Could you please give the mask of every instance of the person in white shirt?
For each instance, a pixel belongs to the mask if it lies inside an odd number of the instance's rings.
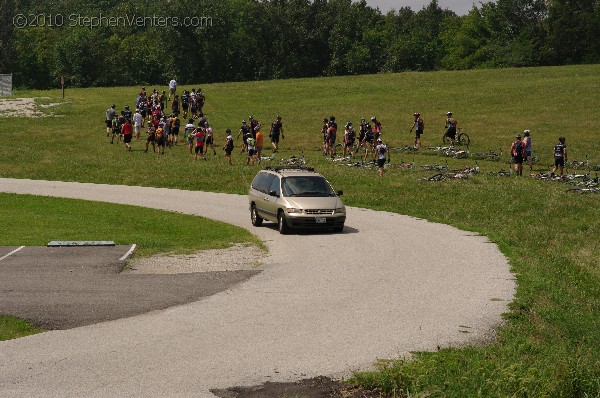
[[[174,76],[171,81],[169,83],[169,94],[168,98],[167,103],[171,100],[171,96],[174,96],[176,92],[177,84],[177,83]]]
[[[139,110],[136,110],[136,111],[133,117],[134,126],[136,139],[138,142],[140,139],[141,130],[142,124],[144,119]]]
[[[375,152],[377,156],[377,160],[379,175],[382,178],[384,174],[384,166],[386,162],[386,158],[389,164],[390,158],[390,154],[387,146],[382,141],[379,137],[376,142],[377,144],[375,147]]]

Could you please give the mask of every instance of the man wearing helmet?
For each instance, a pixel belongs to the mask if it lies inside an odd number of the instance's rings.
[[[242,135],[242,145],[241,152],[239,153],[244,153],[247,149],[247,142],[248,138],[252,136],[250,126],[248,126],[246,120],[243,120],[242,123],[241,127],[237,135],[237,139],[238,138]]]
[[[448,111],[445,127],[447,130],[445,136],[446,136],[450,139],[451,143],[453,146],[456,138],[456,136],[457,120],[453,117],[453,113]]]
[[[356,136],[354,128],[351,121],[348,121],[345,127],[343,153],[343,157],[346,157],[346,152],[351,158],[353,155],[353,149],[355,141],[355,136]]]
[[[421,145],[421,143],[420,136],[423,134],[424,130],[424,122],[419,112],[415,112],[417,113],[414,113],[414,121],[412,126],[410,130],[411,133],[414,128],[415,130],[415,141],[414,148],[418,149]]]
[[[375,152],[377,156],[377,161],[379,176],[383,178],[384,172],[384,166],[386,162],[386,157],[389,164],[390,160],[390,154],[387,146],[383,143],[381,137],[376,140]]]
[[[278,152],[278,148],[280,134],[282,139],[284,139],[282,122],[281,120],[281,116],[278,115],[275,121],[271,124],[269,137],[270,137],[273,149],[273,153]]]

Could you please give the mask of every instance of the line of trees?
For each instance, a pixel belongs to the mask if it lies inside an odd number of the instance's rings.
[[[31,0],[0,0],[3,4],[0,13],[0,73],[13,73],[15,87],[44,89],[58,86],[59,76],[63,75],[71,85],[83,87],[165,83],[174,75],[181,83],[234,81],[392,72],[553,65],[600,62],[600,0],[499,0],[474,6],[467,15],[458,16],[450,10],[442,9],[435,0],[419,11],[403,8],[383,14],[362,1],[340,0],[95,0],[78,0],[43,2]],[[137,16],[171,17],[166,25],[121,23]],[[92,28],[75,23],[74,13],[79,16],[105,17],[102,26]],[[206,17],[199,26],[174,26],[172,17],[181,21],[190,16]],[[15,28],[16,15],[24,15],[31,26]],[[108,26],[108,17],[122,17],[118,26]]]

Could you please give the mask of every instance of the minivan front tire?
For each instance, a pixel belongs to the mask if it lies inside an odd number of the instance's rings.
[[[257,227],[262,225],[263,219],[263,218],[258,215],[257,209],[255,204],[252,204],[251,209],[251,219],[252,225]]]
[[[278,229],[280,234],[286,234],[289,232],[289,228],[284,214],[281,210],[278,214]]]

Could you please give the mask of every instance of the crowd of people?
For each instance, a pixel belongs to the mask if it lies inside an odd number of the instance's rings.
[[[183,130],[185,143],[194,159],[206,160],[209,149],[216,157],[215,134],[203,111],[206,98],[201,88],[184,90],[181,99],[177,93],[177,82],[173,78],[169,84],[169,94],[154,89],[149,95],[143,86],[136,99],[136,108],[134,112],[126,105],[118,115],[114,103],[106,112],[106,123],[107,137],[111,137],[111,143],[123,141],[126,151],[131,151],[131,142],[134,136],[137,141],[141,140],[142,129],[146,129],[145,152],[150,150],[164,156],[166,147],[171,148],[179,144],[179,134],[183,119],[186,123]],[[324,119],[321,130],[323,155],[333,158],[337,155],[337,148],[342,147],[342,156],[352,158],[357,155],[364,161],[370,160],[378,165],[380,175],[384,174],[384,163],[390,161],[390,152],[388,147],[383,141],[382,123],[374,116],[368,121],[361,117],[357,132],[351,120],[345,123],[343,137],[338,144],[337,132],[338,128],[334,115]],[[240,153],[246,153],[246,165],[261,163],[264,146],[264,136],[261,130],[261,123],[250,115],[247,121],[243,119],[235,139],[241,139]],[[510,151],[514,164],[516,175],[522,175],[524,161],[533,170],[531,130],[523,130],[524,139],[518,134],[511,146]],[[285,138],[282,118],[278,115],[269,127],[269,136],[273,153],[278,152],[280,140]],[[567,158],[567,151],[564,137],[560,137],[559,143],[554,146],[553,155],[555,160],[553,174],[559,169],[562,176]],[[409,132],[415,131],[414,148],[418,149],[422,146],[421,139],[425,129],[425,123],[420,113],[416,111]],[[452,112],[447,112],[445,124],[445,135],[453,146],[456,141],[458,123]],[[234,137],[231,129],[227,129],[223,150],[229,164],[232,164],[232,154],[234,150]],[[170,112],[165,111],[170,104]]]
[[[181,99],[177,93],[177,82],[173,78],[169,84],[168,98],[164,90],[160,93],[155,88],[150,95],[143,86],[137,96],[135,112],[126,105],[119,115],[114,104],[106,111],[106,133],[112,143],[124,141],[126,151],[131,151],[131,142],[134,136],[137,141],[141,140],[142,129],[146,129],[145,148],[146,154],[152,146],[152,151],[164,156],[166,147],[171,148],[179,144],[179,136],[182,123],[181,119],[187,122],[183,128],[183,139],[194,159],[208,160],[206,156],[210,149],[216,157],[215,134],[203,111],[206,98],[201,88],[183,91]],[[242,136],[241,153],[247,153],[246,164],[252,165],[256,162],[261,163],[264,140],[260,122],[250,115],[247,121],[243,120],[237,136]],[[278,152],[280,139],[285,139],[282,118],[278,115],[268,128],[273,153]],[[234,147],[234,140],[231,129],[227,129],[223,150],[229,164],[233,164],[231,157]],[[170,105],[170,114],[165,111]]]

